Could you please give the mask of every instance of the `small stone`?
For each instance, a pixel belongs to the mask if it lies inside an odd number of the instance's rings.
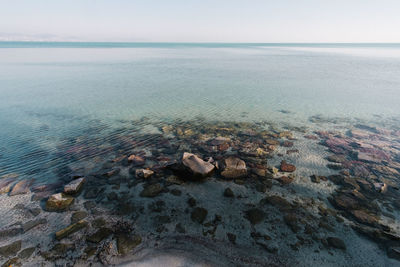
[[[171,175],[167,177],[166,180],[168,182],[172,184],[182,185],[185,182],[183,181],[178,177],[174,175]]]
[[[22,227],[15,227],[11,228],[0,230],[0,238],[12,237],[23,233],[23,231]]]
[[[158,195],[163,189],[163,187],[158,183],[154,184],[152,184],[145,187],[140,194],[141,197],[154,197]]]
[[[0,266],[3,267],[12,267],[21,266],[21,264],[18,257],[13,257],[15,258],[12,258],[8,260]]]
[[[250,223],[254,225],[259,223],[263,221],[265,217],[266,214],[261,210],[257,208],[254,208],[246,211],[246,216],[245,216],[250,222]]]
[[[22,243],[22,242],[23,241],[19,240],[7,245],[0,247],[0,256],[7,257],[11,256],[16,255],[18,251],[20,251]]]
[[[26,259],[30,257],[32,255],[36,248],[34,247],[28,247],[30,248],[23,249],[18,255],[18,257],[22,259]]]
[[[70,196],[66,195],[62,193],[56,193],[58,194],[51,195],[47,201],[46,204],[45,209],[48,211],[63,211],[67,209],[74,201],[74,198]]]
[[[87,217],[88,213],[85,211],[78,211],[74,212],[71,216],[71,224],[77,223],[79,221]]]
[[[290,202],[289,202],[285,199],[279,196],[269,196],[265,198],[261,200],[260,199],[260,204],[263,205],[267,203],[275,206],[279,208],[280,211],[288,211],[292,209],[292,206]]]
[[[195,198],[192,197],[188,199],[188,203],[190,207],[192,207],[196,206],[196,202],[197,202]]]
[[[366,212],[362,210],[352,210],[350,213],[354,216],[355,220],[363,224],[374,226],[378,226],[379,222],[379,218],[376,216],[369,214]]]
[[[223,177],[231,179],[240,178],[247,175],[247,169],[246,165],[244,161],[238,158],[234,157],[230,157],[226,159],[225,158],[224,163],[225,167],[221,174]]]
[[[127,236],[128,235],[119,234],[117,237],[117,243],[118,253],[124,255],[131,251],[132,250],[142,242],[142,240],[140,236],[139,235]]]
[[[87,236],[86,240],[93,243],[98,243],[112,234],[112,230],[108,228],[103,228],[105,227],[101,228],[96,232],[93,234],[89,236]]]
[[[41,224],[43,224],[47,223],[47,220],[44,218],[39,219],[31,220],[27,222],[22,224],[22,228],[24,232],[26,232],[35,227]]]
[[[286,215],[285,214],[284,219],[285,223],[289,226],[294,233],[296,233],[300,230],[300,226],[298,224],[298,220],[297,216],[293,213],[290,213]]]
[[[232,243],[235,244],[236,242],[236,235],[232,233],[227,233],[228,240]]]
[[[293,165],[289,164],[285,161],[283,161],[285,160],[281,161],[280,170],[284,172],[294,172],[296,169],[297,168]]]
[[[30,192],[30,189],[29,189],[33,182],[33,180],[23,180],[15,184],[13,188],[9,194],[11,196],[19,195],[22,194],[26,194]]]
[[[283,141],[281,144],[281,146],[286,147],[293,147],[294,143],[290,141]]]
[[[178,223],[177,225],[176,223],[175,231],[182,234],[186,233],[186,229],[180,224],[182,223]]]
[[[375,190],[380,193],[384,193],[386,192],[388,187],[386,183],[374,183],[373,185]]]
[[[96,219],[91,222],[93,223],[91,223],[94,228],[99,228],[104,226],[105,224],[106,226],[106,222],[104,218],[100,217],[101,218],[96,218]]]
[[[69,194],[76,194],[81,190],[83,185],[85,181],[85,178],[81,178],[74,180],[69,183],[68,184],[64,186],[64,193]]]
[[[177,189],[172,189],[170,192],[171,194],[177,196],[181,196],[182,192],[181,190]]]
[[[84,220],[82,220],[74,224],[72,224],[65,228],[55,233],[56,239],[59,240],[60,240],[88,226],[88,222]]]
[[[88,201],[84,202],[84,205],[85,209],[90,210],[96,207],[96,203],[93,201]]]
[[[329,237],[328,236],[327,241],[329,245],[330,246],[334,248],[345,250],[346,250],[346,246],[343,240],[340,239],[335,237]]]
[[[204,221],[208,213],[208,212],[205,208],[199,207],[197,207],[192,211],[191,216],[192,221],[196,222],[200,224],[202,224]]]
[[[346,157],[343,155],[338,155],[334,154],[336,155],[331,155],[327,157],[327,160],[331,162],[338,163],[344,163],[346,161]]]
[[[145,165],[145,159],[137,155],[130,155],[128,158],[128,162],[132,164],[134,166],[141,166]]]
[[[234,196],[234,194],[232,190],[228,187],[228,189],[227,187],[224,191],[224,196],[226,197],[233,198]]]
[[[278,179],[279,181],[282,185],[286,185],[292,183],[294,179],[293,177],[283,176],[279,178]]]
[[[9,192],[11,189],[14,183],[15,179],[14,178],[10,178],[8,179],[1,179],[0,182],[0,194],[5,194],[9,193]]]
[[[320,183],[320,176],[315,175],[311,175],[310,178],[313,183]]]
[[[137,178],[142,178],[147,179],[151,177],[154,173],[154,171],[145,169],[137,169],[135,172]]]

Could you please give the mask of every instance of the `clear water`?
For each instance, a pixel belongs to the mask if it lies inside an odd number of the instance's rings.
[[[107,130],[119,127],[121,122],[145,117],[156,119],[191,119],[201,117],[214,120],[268,120],[280,123],[286,122],[307,124],[309,117],[318,114],[329,117],[356,118],[397,117],[400,113],[400,45],[396,44],[163,44],[99,43],[29,43],[5,42],[0,44],[0,174],[15,172],[28,175],[36,172],[35,167],[39,165],[57,166],[63,159],[57,159],[54,154],[59,144],[69,137],[85,134],[107,134]]]

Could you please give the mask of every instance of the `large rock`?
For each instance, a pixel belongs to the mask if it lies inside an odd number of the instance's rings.
[[[59,240],[60,240],[88,226],[88,222],[84,220],[81,220],[74,224],[70,225],[67,227],[55,233],[56,239]]]
[[[74,199],[73,197],[66,195],[62,193],[58,193],[51,196],[50,196],[46,203],[46,205],[45,207],[47,211],[63,211],[65,210],[73,203]]]
[[[81,177],[83,178],[76,179],[72,181],[66,185],[64,187],[64,193],[69,194],[77,194],[81,189],[85,181],[85,178]]]
[[[234,157],[230,157],[226,159],[225,158],[224,163],[225,167],[221,174],[223,177],[231,179],[239,178],[247,175],[247,169],[246,165],[244,161],[238,158]]]
[[[203,161],[202,159],[195,155],[191,153],[185,152],[183,155],[182,159],[182,163],[186,168],[189,173],[195,178],[199,178],[206,177],[212,174],[214,170],[215,166],[212,164],[208,162]]]

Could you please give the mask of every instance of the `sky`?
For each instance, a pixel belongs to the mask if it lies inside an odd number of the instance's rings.
[[[21,41],[83,41],[148,42],[259,42],[263,43],[290,42],[400,42],[400,0],[395,0],[0,0],[0,40]]]

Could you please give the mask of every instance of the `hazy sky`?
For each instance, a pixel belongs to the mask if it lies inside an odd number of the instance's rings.
[[[400,0],[157,0],[23,0],[0,0],[0,40],[65,40],[88,41],[129,41],[152,42],[400,42]]]

